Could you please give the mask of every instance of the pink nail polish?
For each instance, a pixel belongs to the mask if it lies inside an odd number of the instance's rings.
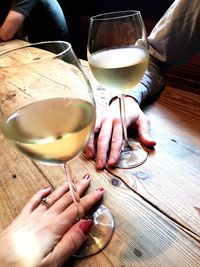
[[[88,235],[92,227],[93,223],[93,221],[91,220],[81,220],[79,224],[79,227],[85,235]]]
[[[90,173],[89,175],[88,173],[84,175],[82,179],[88,180],[90,177]]]
[[[100,187],[96,189],[96,191],[100,191],[103,192],[104,190],[104,188],[102,187]]]

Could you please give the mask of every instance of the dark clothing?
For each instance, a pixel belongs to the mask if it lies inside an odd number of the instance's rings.
[[[7,16],[8,12],[9,13],[11,5],[11,1],[9,0],[0,0],[0,26],[2,25],[4,21]]]
[[[67,26],[64,15],[60,6],[57,0],[1,0],[0,7],[0,26],[3,23],[9,11],[12,10],[24,15],[25,19],[24,26],[27,33],[28,41],[33,42],[55,40],[63,40],[68,41],[68,31]]]
[[[65,0],[58,0],[63,10],[66,15],[71,15],[80,16],[78,15],[87,16],[91,16],[103,13],[112,12],[123,10],[139,10],[141,13],[143,17],[157,19],[161,17],[169,6],[173,3],[174,0],[163,0],[165,1],[157,0],[153,0],[149,1],[145,0],[125,0],[121,1],[111,0],[87,0],[77,1],[78,7],[77,9],[77,5],[69,6],[69,1]]]
[[[41,1],[35,0],[12,0],[11,3],[11,7],[10,9],[22,14],[26,17],[30,16],[31,12],[40,2]]]

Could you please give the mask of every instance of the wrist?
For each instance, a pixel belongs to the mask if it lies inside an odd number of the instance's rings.
[[[12,238],[8,235],[9,236],[4,236],[3,232],[2,235],[0,237],[0,245],[1,249],[0,256],[0,266],[5,267],[23,267],[23,263],[19,261],[18,257],[17,257],[12,245]]]
[[[138,99],[131,95],[125,95],[125,99],[130,98],[131,99],[139,105],[140,105],[140,101],[139,103]],[[114,101],[118,99],[119,97],[120,96],[116,96],[112,97],[109,101],[109,105]]]

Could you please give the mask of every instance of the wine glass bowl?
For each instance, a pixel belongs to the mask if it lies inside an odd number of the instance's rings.
[[[149,54],[148,51],[148,44],[144,24],[141,15],[139,11],[129,10],[131,11],[121,11],[102,14],[91,17],[89,30],[87,52],[88,60],[90,68],[94,76],[99,83],[114,95],[119,97],[121,121],[122,121],[123,135],[123,144],[119,160],[115,166],[121,168],[130,168],[135,167],[143,163],[147,159],[147,154],[138,142],[130,142],[127,137],[126,122],[126,118],[124,98],[129,92],[135,88],[142,78],[147,67]]]
[[[0,128],[5,137],[19,150],[24,154],[33,160],[48,164],[58,164],[63,167],[64,172],[68,181],[73,200],[77,209],[77,220],[85,216],[71,171],[69,162],[82,152],[87,143],[94,128],[96,116],[96,107],[92,89],[88,79],[84,72],[83,67],[73,51],[70,43],[61,41],[50,41],[32,44],[28,44],[0,54],[0,76],[2,83],[0,110]],[[107,238],[104,236],[105,241],[100,249],[98,243],[98,239],[94,234],[90,235],[79,256],[86,256],[97,253],[108,243],[111,237],[113,229],[113,219],[109,211],[105,208],[109,221]],[[100,237],[101,229],[95,229],[95,220],[98,221],[99,214],[93,213],[94,223],[93,229]],[[98,225],[104,226],[104,222],[101,219],[101,224]]]
[[[25,46],[1,55],[1,61],[0,65],[2,76],[4,71],[8,71],[13,83],[4,89],[6,94],[11,89],[13,102],[6,111],[5,103],[7,95],[3,98],[4,105],[1,110],[4,116],[1,116],[1,126],[3,134],[21,151],[33,159],[49,163],[61,163],[69,161],[82,151],[88,140],[94,125],[95,119],[95,102],[89,87],[87,85],[80,69],[71,63],[65,62],[62,58],[65,53],[72,53],[71,47],[63,48],[62,43],[54,42],[56,49],[56,54],[53,53],[52,43],[42,43]],[[45,49],[51,46],[51,53]]]

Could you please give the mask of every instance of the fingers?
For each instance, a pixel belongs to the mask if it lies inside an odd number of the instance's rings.
[[[118,160],[121,150],[123,140],[122,135],[123,137],[122,130],[121,120],[116,120],[113,126],[113,130],[111,144],[110,157],[109,155],[108,165],[111,166],[115,165]]]
[[[53,190],[51,186],[47,186],[47,187],[40,190],[30,199],[23,209],[22,208],[21,214],[26,214],[30,213],[36,209],[41,201],[41,199],[49,195],[52,191]]]
[[[59,187],[49,195],[46,197],[46,201],[47,201],[50,207],[48,210],[57,213],[57,214],[60,213],[68,207],[73,202],[71,194],[69,191],[69,187],[68,183],[64,183],[63,185]],[[77,186],[77,190],[79,195],[81,196],[85,191],[88,187],[91,181],[90,175],[88,174],[87,174],[83,176],[83,177],[76,186]],[[37,211],[39,212],[47,210],[47,208],[45,205],[41,204],[40,206],[39,204]]]
[[[65,183],[63,184],[55,190],[49,195],[46,197],[46,201],[47,201],[50,207],[51,208],[56,201],[60,199],[63,195],[69,191],[69,187],[68,183]],[[37,210],[38,212],[47,210],[47,207],[45,205],[41,204],[42,205],[39,205]],[[41,199],[40,200],[41,202]]]
[[[64,183],[64,184],[60,186],[55,190],[53,192],[53,189],[49,186],[46,188],[42,189],[35,194],[28,202],[26,206],[23,209],[21,213],[24,214],[30,213],[37,209],[37,212],[45,211],[48,209],[47,208],[44,204],[40,204],[42,199],[42,198],[46,198],[46,200],[48,203],[50,207],[49,209],[59,213],[63,210],[73,202],[72,199],[71,194],[69,191],[69,187],[68,183]],[[83,194],[88,187],[90,183],[91,179],[89,174],[87,174],[83,176],[83,177],[77,185],[77,189],[80,196]]]
[[[156,141],[151,137],[150,122],[147,118],[146,116],[141,109],[137,101],[133,98],[129,96],[127,96],[126,99],[126,103],[127,119],[128,125],[131,125],[137,129],[139,139],[143,144],[147,146],[152,147],[156,145]]]
[[[152,147],[156,145],[156,141],[151,137],[150,122],[142,112],[138,118],[137,123],[137,124],[139,140],[145,145],[149,147]]]
[[[112,121],[108,119],[105,119],[102,123],[101,129],[99,133],[97,145],[96,165],[96,166],[99,170],[100,169],[104,168],[106,164],[107,158],[107,154],[112,134]]]
[[[56,247],[53,252],[54,254],[53,260],[55,261],[56,265],[62,266],[66,260],[74,254],[81,246],[85,241],[92,227],[93,223],[91,220],[81,220],[74,225],[63,237]]]
[[[61,196],[56,197],[53,193],[47,198],[49,203],[50,203],[51,207],[49,210],[49,211],[53,211],[58,214],[65,210],[68,206],[70,206],[73,202],[72,196],[70,191],[67,192]],[[91,178],[89,174],[87,174],[83,176],[83,177],[79,182],[77,185],[77,190],[79,195],[82,196],[83,194],[90,184],[91,180]],[[52,200],[54,201],[52,204]]]
[[[68,186],[63,185],[59,188],[51,193],[53,195],[57,191],[55,196],[51,198],[51,201],[56,201],[46,212],[38,213],[34,212],[44,205],[39,205],[39,206],[29,217],[28,222],[38,222],[34,224],[29,224],[33,226],[33,232],[35,227],[37,231],[37,227],[42,228],[43,233],[50,233],[49,237],[53,239],[53,243],[51,247],[51,252],[46,254],[46,261],[50,260],[52,266],[62,266],[62,263],[72,255],[83,243],[86,239],[87,235],[92,227],[92,222],[89,220],[82,220],[77,223],[77,212],[75,204],[65,205],[65,210],[57,216],[53,211],[53,215],[52,213],[54,205],[56,205],[60,202],[64,202],[69,199],[64,199],[66,195],[69,195]],[[85,212],[92,208],[96,203],[100,201],[103,196],[104,192],[104,188],[98,188],[87,195],[81,198],[81,203]],[[79,188],[79,193],[83,192],[86,187],[90,184],[90,180],[87,174],[80,183]],[[47,195],[51,190],[47,189],[42,189],[29,201],[38,200]],[[43,217],[38,221],[38,215]],[[56,198],[61,195],[62,195],[60,199],[56,200]],[[45,242],[40,244],[42,248]],[[32,221],[35,217],[36,221]],[[45,240],[45,234],[43,236]],[[44,250],[45,252],[45,245]]]
[[[90,159],[94,158],[95,154],[95,150],[94,139],[94,134],[95,133],[91,134],[89,141],[85,149],[84,148],[84,152],[87,158]]]
[[[79,204],[80,204],[85,214],[96,204],[101,200],[105,192],[105,191],[103,187],[100,187],[84,196],[85,197],[82,197]],[[62,216],[62,220],[66,226],[67,228],[69,225],[73,225],[76,221],[78,216],[77,211],[76,204],[73,204],[63,211]]]
[[[99,132],[99,130],[101,126],[101,119],[99,118],[98,117],[96,123],[95,127],[93,135],[92,133],[91,135],[88,143],[85,149],[84,148],[84,152],[87,158],[90,159],[94,158],[95,156],[95,148],[96,150],[95,143],[96,139],[95,137]]]
[[[96,161],[97,159],[96,167],[99,169],[105,168],[107,156],[110,153],[108,163],[109,166],[114,166],[117,162],[120,155],[123,140],[123,136],[120,116],[119,115],[119,108],[118,101],[113,101],[110,106],[108,112],[107,117],[102,120],[100,132],[98,139],[97,146],[97,150]],[[152,147],[156,145],[156,141],[151,137],[150,122],[142,111],[139,105],[134,98],[130,97],[126,97],[126,123],[127,127],[133,127],[137,129],[140,142],[149,147]],[[109,144],[111,143],[110,152],[109,150]]]
[[[95,190],[91,192],[82,198],[81,199],[81,204],[84,210],[85,215],[95,204],[96,204],[101,200],[105,192],[105,189],[102,187],[100,187]]]
[[[110,165],[116,161],[119,155],[119,152],[121,148],[122,136],[122,132],[120,128],[120,122],[119,103],[118,99],[113,100],[105,114],[100,114],[98,115],[94,133],[91,137],[89,142],[87,146],[84,151],[87,158],[91,159],[91,158],[95,157],[95,149],[96,151],[96,168],[100,169],[104,168],[107,163],[107,157],[111,141],[112,140],[111,150],[112,152],[111,156],[109,160]],[[114,129],[114,135],[112,136],[113,127]],[[115,129],[116,124],[116,131]],[[98,138],[97,136],[98,133]]]

